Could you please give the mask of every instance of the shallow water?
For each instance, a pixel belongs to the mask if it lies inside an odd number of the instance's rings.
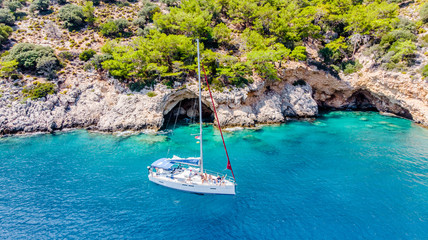
[[[156,159],[174,154],[183,157],[196,156],[199,146],[192,135],[198,133],[198,126],[182,126],[165,135],[114,136],[77,131],[63,134],[0,138],[0,238],[20,239],[71,238],[221,239],[424,239],[428,236],[428,131],[406,120],[367,112],[331,112],[313,122],[292,122],[278,126],[266,126],[258,130],[246,130],[224,133],[238,184],[236,196],[195,195],[165,188],[148,182],[146,167]],[[205,168],[228,173],[219,132],[210,126],[204,126]]]

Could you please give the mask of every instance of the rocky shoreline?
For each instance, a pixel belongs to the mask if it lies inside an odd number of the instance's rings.
[[[309,118],[318,116],[319,108],[339,109],[372,109],[408,118],[428,127],[428,81],[411,79],[408,75],[400,73],[387,73],[364,68],[358,73],[338,78],[309,64],[292,62],[284,68],[280,75],[281,81],[270,83],[257,79],[251,84],[243,88],[230,88],[213,92],[220,122],[225,127],[252,127],[259,124],[285,123],[288,118]],[[42,132],[51,132],[64,129],[84,128],[89,130],[107,132],[139,131],[147,129],[157,131],[162,127],[169,112],[190,115],[189,109],[178,109],[179,103],[186,100],[197,98],[197,84],[195,79],[189,79],[172,90],[161,84],[156,85],[152,93],[148,95],[149,89],[145,89],[140,92],[133,92],[114,79],[101,80],[96,72],[83,72],[78,75],[58,79],[61,89],[56,95],[49,95],[44,99],[23,101],[16,98],[21,90],[12,83],[3,82],[0,100],[0,135]],[[203,91],[203,103],[208,111],[212,111],[208,91]]]

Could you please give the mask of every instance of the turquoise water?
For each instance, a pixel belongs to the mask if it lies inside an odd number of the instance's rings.
[[[52,135],[42,135],[27,137],[12,137],[0,139],[0,238],[13,239],[30,238],[34,239],[61,238],[215,239],[423,239],[428,237],[428,131],[406,120],[365,112],[331,112],[313,122],[292,122],[278,126],[266,126],[258,130],[244,130],[224,134],[238,184],[236,196],[195,195],[165,188],[148,182],[146,167],[155,159],[174,154],[184,157],[193,156],[199,151],[193,134],[198,132],[197,126],[181,126],[169,135],[142,135],[123,137],[77,131]],[[205,137],[205,165],[207,169],[225,172],[226,161],[218,131],[207,125],[204,129]]]

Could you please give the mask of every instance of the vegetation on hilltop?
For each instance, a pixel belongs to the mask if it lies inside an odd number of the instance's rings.
[[[167,61],[141,52],[142,45],[151,40],[161,44],[160,36],[173,39],[177,38],[200,39],[203,43],[202,54],[204,63],[209,73],[211,81],[220,86],[231,84],[237,86],[250,82],[254,73],[266,80],[273,81],[278,79],[278,71],[287,60],[307,61],[307,53],[305,45],[308,41],[317,44],[322,63],[338,71],[344,70],[347,74],[356,71],[361,67],[354,57],[356,51],[365,43],[375,46],[372,51],[385,68],[392,69],[397,66],[409,66],[415,50],[414,43],[416,39],[415,29],[409,30],[414,23],[398,19],[398,4],[385,1],[358,1],[354,0],[334,1],[321,0],[311,1],[290,0],[286,1],[254,0],[243,1],[239,0],[224,1],[218,0],[186,0],[177,6],[171,7],[167,13],[161,12],[156,4],[145,2],[137,20],[138,27],[149,29],[144,37],[137,39],[126,47],[117,43],[108,43],[113,59],[102,64],[111,74],[122,80],[147,82],[162,81],[170,83],[193,73],[195,60],[182,62],[179,55],[171,55]],[[137,68],[133,66],[137,62],[147,64],[148,68]],[[386,53],[390,54],[385,58],[379,58]],[[117,54],[117,52],[124,53],[124,47],[127,54]],[[161,50],[162,55],[170,54]],[[383,36],[390,36],[386,41]]]
[[[416,22],[399,16],[400,5],[406,1],[394,0],[197,0],[128,1],[124,0],[60,1],[56,5],[47,0],[35,0],[30,3],[19,0],[8,0],[3,2],[0,11],[0,45],[5,46],[13,30],[8,26],[21,25],[18,29],[19,41],[25,41],[25,32],[29,29],[34,32],[46,32],[45,40],[56,41],[50,47],[24,43],[16,44],[3,55],[1,66],[6,66],[4,77],[11,75],[7,73],[17,62],[13,75],[22,72],[42,75],[51,79],[55,78],[57,70],[78,59],[88,62],[84,69],[93,68],[100,72],[105,71],[121,81],[128,83],[134,90],[160,82],[172,88],[175,81],[183,81],[189,76],[195,76],[196,64],[195,38],[200,38],[202,61],[211,82],[219,88],[230,85],[241,87],[253,81],[255,75],[267,81],[279,81],[278,72],[287,66],[286,61],[305,61],[309,64],[314,64],[333,73],[343,72],[348,75],[362,68],[355,56],[364,45],[365,53],[371,56],[376,66],[389,70],[403,71],[415,64],[416,51],[420,45],[417,35],[424,32],[428,20],[428,5],[417,2],[419,18]],[[22,19],[29,19],[29,23],[21,26]],[[24,17],[27,11],[31,14]]]

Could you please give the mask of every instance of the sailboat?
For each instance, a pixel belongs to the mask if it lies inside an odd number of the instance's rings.
[[[205,73],[205,79],[209,90],[212,103],[218,126],[222,139],[227,158],[227,169],[231,170],[233,178],[229,176],[206,170],[203,165],[203,143],[202,120],[201,80],[200,67],[199,39],[197,39],[198,72],[199,94],[199,136],[197,136],[200,146],[200,157],[194,157],[182,158],[175,156],[171,158],[162,158],[157,160],[147,167],[148,169],[148,177],[150,181],[163,186],[174,189],[199,194],[212,194],[235,195],[235,191],[236,183],[234,174],[230,162],[223,136],[217,115],[211,91]]]

